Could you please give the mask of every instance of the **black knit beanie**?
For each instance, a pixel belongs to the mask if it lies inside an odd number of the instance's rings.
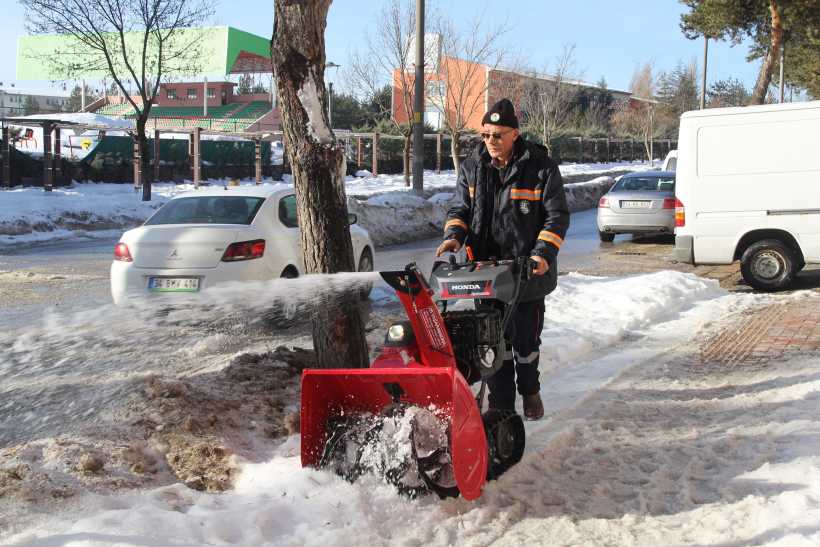
[[[495,103],[485,114],[482,119],[482,124],[491,124],[500,126],[504,126],[517,129],[519,126],[514,107],[509,99],[503,98]]]

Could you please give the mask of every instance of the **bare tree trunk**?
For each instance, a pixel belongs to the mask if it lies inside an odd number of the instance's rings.
[[[344,155],[333,134],[327,118],[327,97],[324,84],[325,50],[324,35],[327,13],[332,0],[316,0],[309,2],[290,0],[275,0],[275,17],[271,51],[286,146],[292,167],[305,266],[308,273],[332,273],[355,270],[343,181]],[[333,295],[334,302],[321,302],[313,319],[313,341],[318,368],[365,367],[368,357],[363,324],[359,311],[357,291],[348,291],[342,295]]]
[[[142,201],[151,201],[151,196],[152,184],[148,176],[148,150],[146,132],[146,126],[148,115],[144,111],[137,119],[136,124],[137,136],[136,136],[139,146],[139,165],[134,167],[139,169],[139,177],[142,187]]]
[[[651,138],[651,137],[648,130],[646,130],[643,134],[643,142],[647,159],[651,160],[649,139]]]
[[[459,155],[461,150],[460,139],[460,132],[452,132],[451,135],[451,155],[456,175],[458,175],[460,166],[460,157]]]
[[[779,12],[776,0],[770,0],[770,9],[772,22],[771,31],[771,44],[761,67],[760,72],[751,97],[751,104],[764,104],[768,89],[771,82],[773,69],[779,56],[783,38],[783,24]]]
[[[412,132],[404,135],[403,158],[403,171],[405,183],[405,186],[409,187],[411,185],[410,170],[410,160]]]

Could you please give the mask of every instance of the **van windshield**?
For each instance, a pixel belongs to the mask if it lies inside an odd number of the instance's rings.
[[[174,199],[166,203],[150,218],[146,221],[144,225],[182,224],[238,224],[249,225],[253,220],[265,198],[238,196],[198,196]]]
[[[615,184],[611,191],[639,191],[662,192],[674,192],[675,186],[675,178],[667,176],[633,176],[623,178]]]

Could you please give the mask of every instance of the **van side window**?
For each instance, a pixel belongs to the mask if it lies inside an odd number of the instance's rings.
[[[294,228],[298,227],[297,208],[295,195],[289,195],[282,198],[279,202],[279,219],[284,225],[290,228]]]

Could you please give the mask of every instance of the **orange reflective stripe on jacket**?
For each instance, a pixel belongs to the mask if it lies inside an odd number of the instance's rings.
[[[511,199],[516,200],[540,201],[542,194],[541,190],[535,190],[517,189],[513,188],[511,191]]]
[[[563,243],[563,239],[559,236],[551,232],[546,230],[542,230],[539,234],[538,239],[549,243],[560,249]]]
[[[465,222],[461,220],[456,218],[457,219],[452,219],[446,222],[446,223],[444,227],[445,232],[448,229],[452,226],[456,226],[460,227],[466,231],[468,231],[468,226]]]

